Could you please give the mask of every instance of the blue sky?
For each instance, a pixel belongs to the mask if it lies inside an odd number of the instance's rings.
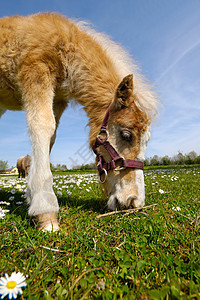
[[[162,105],[159,118],[152,126],[152,136],[147,148],[146,157],[151,157],[156,154],[160,156],[168,155],[172,156],[179,151],[187,153],[193,150],[200,154],[200,33],[200,0],[194,0],[89,0],[17,0],[8,0],[1,3],[0,17],[17,14],[24,15],[45,11],[57,11],[71,18],[77,18],[90,21],[98,31],[107,33],[112,39],[126,48],[141,68],[143,73],[155,86],[159,94]],[[62,117],[55,144],[51,154],[51,162],[65,164],[70,168],[73,163],[82,164],[94,159],[89,151],[87,145],[88,137],[87,118],[80,106],[67,108]],[[18,157],[32,152],[27,130],[24,112],[13,112],[7,111],[0,120],[0,160],[8,160],[10,166],[15,165]]]

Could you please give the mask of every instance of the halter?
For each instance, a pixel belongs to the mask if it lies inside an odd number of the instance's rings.
[[[99,179],[102,184],[106,181],[108,173],[106,173],[110,170],[120,171],[126,169],[126,168],[141,169],[143,170],[143,162],[141,161],[125,159],[124,157],[120,156],[107,139],[109,135],[107,130],[107,126],[111,104],[110,104],[107,110],[100,130],[98,134],[97,135],[96,140],[92,148],[97,157],[97,167],[99,174]],[[104,146],[104,147],[110,155],[112,159],[110,162],[106,162],[103,157],[96,149],[100,146]],[[101,139],[100,136],[102,133],[106,135],[105,139]],[[120,162],[120,167],[116,167],[116,162]],[[104,173],[105,177],[104,180],[101,180],[101,177]]]

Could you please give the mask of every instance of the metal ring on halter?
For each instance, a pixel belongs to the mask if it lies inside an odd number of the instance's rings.
[[[116,171],[120,171],[126,169],[126,167],[121,167],[113,169]],[[125,158],[123,157],[120,158],[124,161],[125,161]]]
[[[101,180],[101,175],[99,175],[99,180],[101,183],[105,183],[105,182],[107,178],[107,173],[106,169],[103,168],[102,171],[104,171],[105,177],[105,179],[103,180]]]
[[[107,130],[103,130],[103,132],[101,129],[97,135],[97,137],[101,139],[102,141],[102,139],[98,136],[102,133],[106,134],[105,140],[104,138],[103,141],[108,139],[109,135],[108,131]]]

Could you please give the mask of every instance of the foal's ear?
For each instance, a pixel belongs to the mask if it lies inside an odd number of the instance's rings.
[[[128,104],[133,91],[133,75],[131,74],[123,78],[123,79],[119,85],[116,91],[114,102],[114,105],[117,110],[121,109],[122,108],[127,106]]]

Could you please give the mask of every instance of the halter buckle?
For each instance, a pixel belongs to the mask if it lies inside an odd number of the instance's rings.
[[[126,167],[122,167],[124,166],[113,169],[116,171],[120,171],[126,169]],[[124,161],[126,160],[124,159],[126,158],[122,157],[118,160],[122,160],[121,159]]]

